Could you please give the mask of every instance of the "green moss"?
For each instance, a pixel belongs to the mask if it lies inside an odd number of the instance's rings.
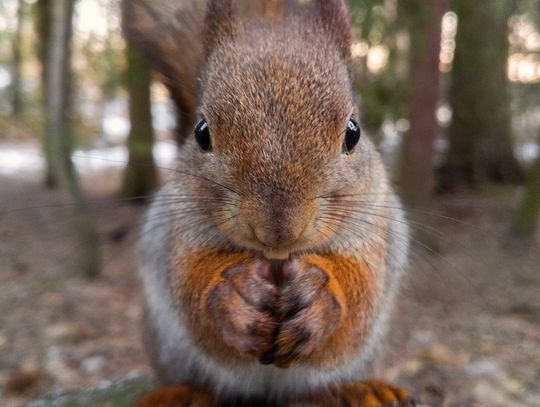
[[[136,400],[153,388],[153,382],[148,376],[131,376],[108,384],[97,388],[75,391],[71,391],[60,394],[54,394],[38,400],[27,403],[22,407],[127,407],[131,407],[135,404]]]

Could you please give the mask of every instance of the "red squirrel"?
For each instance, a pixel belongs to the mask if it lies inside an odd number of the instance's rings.
[[[408,391],[370,378],[371,369],[387,327],[386,321],[407,262],[409,231],[399,201],[392,190],[380,157],[371,142],[361,134],[351,75],[351,29],[345,0],[124,0],[124,30],[130,41],[141,47],[169,89],[179,111],[181,144],[173,178],[156,196],[146,216],[140,245],[143,262],[141,272],[146,300],[145,341],[162,387],[140,400],[139,407],[156,406],[283,405],[354,406],[358,407],[409,406],[415,405]]]

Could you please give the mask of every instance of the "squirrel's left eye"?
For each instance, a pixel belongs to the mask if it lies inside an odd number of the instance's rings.
[[[355,120],[351,118],[348,122],[345,134],[345,137],[343,145],[343,153],[348,154],[353,153],[354,149],[360,140],[361,132],[360,128],[358,124]]]
[[[203,151],[207,152],[211,151],[211,143],[210,132],[209,127],[207,122],[204,118],[195,126],[195,138],[197,142]]]

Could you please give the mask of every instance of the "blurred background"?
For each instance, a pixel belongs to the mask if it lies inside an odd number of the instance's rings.
[[[540,0],[349,0],[354,34],[353,53],[355,84],[361,106],[363,129],[375,142],[406,205],[415,236],[409,276],[398,301],[381,375],[413,389],[423,402],[436,406],[540,406],[540,243],[538,230],[540,207]],[[171,175],[176,149],[176,111],[165,90],[135,45],[123,41],[119,0],[0,0],[0,405],[15,406],[49,392],[91,386],[126,375],[151,373],[140,340],[141,297],[136,274],[137,262],[134,248],[140,216],[151,193]]]

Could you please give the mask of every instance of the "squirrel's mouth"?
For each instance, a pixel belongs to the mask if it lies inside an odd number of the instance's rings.
[[[257,228],[250,224],[250,243],[268,259],[271,260],[285,260],[289,258],[290,254],[299,250],[304,249],[309,245],[309,224],[304,225],[296,230],[292,230],[287,228]]]
[[[298,240],[281,246],[272,246],[268,245],[256,238],[254,239],[250,239],[250,245],[255,249],[263,254],[266,259],[271,260],[287,260],[291,254],[305,247],[302,243],[303,239]]]
[[[263,255],[269,260],[286,260],[289,258],[291,251],[290,251],[286,249],[270,249],[266,251],[263,251]]]
[[[308,250],[314,250],[321,245],[322,241],[317,241],[311,233],[304,233],[297,240],[282,246],[270,246],[263,243],[257,239],[251,240],[250,245],[262,254],[269,260],[286,260],[296,253]]]

